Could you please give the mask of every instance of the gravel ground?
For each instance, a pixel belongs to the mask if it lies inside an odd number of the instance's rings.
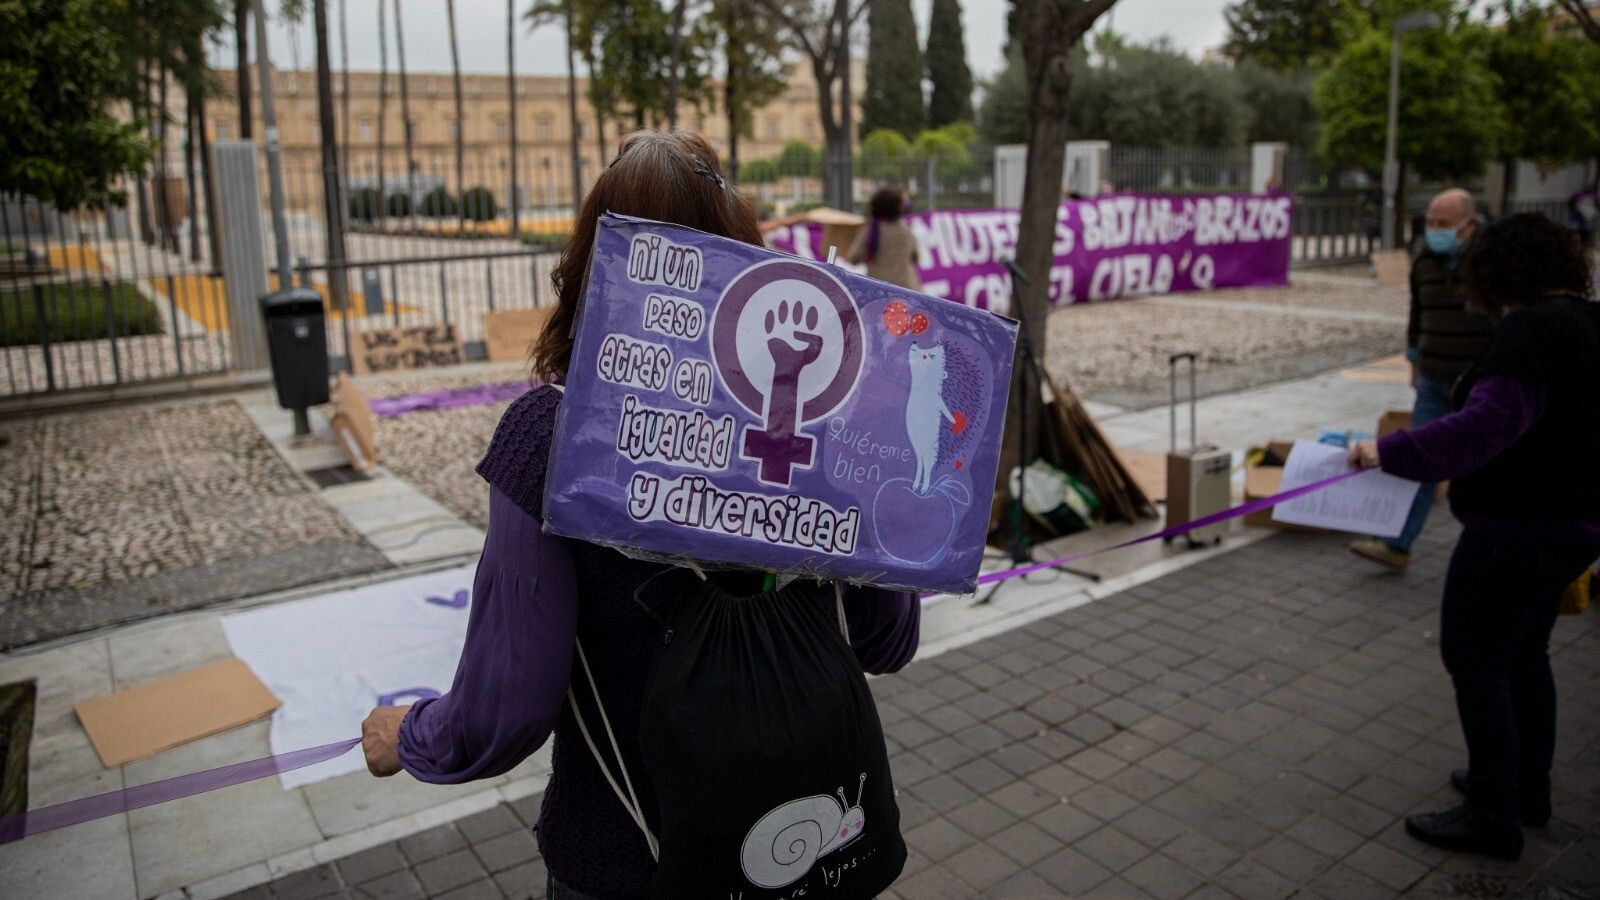
[[[489,444],[498,421],[510,402],[435,411],[414,411],[398,418],[376,418],[375,439],[384,465],[461,518],[481,528],[487,528],[488,508],[487,487],[473,470]],[[357,379],[357,386],[369,400],[420,392],[518,380],[526,377],[525,363],[474,365],[470,371],[423,372],[364,376]]]
[[[1139,410],[1168,402],[1167,359],[1173,353],[1191,351],[1199,354],[1199,389],[1204,396],[1302,377],[1395,353],[1402,348],[1407,297],[1403,289],[1341,279],[1336,283],[1306,281],[1287,288],[1219,291],[1207,294],[1078,305],[1053,312],[1049,320],[1048,368],[1056,377],[1065,377],[1082,398]]]
[[[0,422],[0,516],[8,525],[0,531],[0,647],[10,647],[104,625],[384,566],[387,562],[278,457],[241,409],[230,400],[94,411],[29,420]]]

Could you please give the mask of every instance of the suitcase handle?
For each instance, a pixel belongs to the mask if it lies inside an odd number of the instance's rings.
[[[1198,446],[1197,429],[1197,356],[1195,352],[1187,351],[1170,355],[1168,360],[1169,364],[1169,426],[1171,453],[1177,453],[1177,367],[1179,362],[1187,360],[1189,364],[1190,434],[1191,451]]]

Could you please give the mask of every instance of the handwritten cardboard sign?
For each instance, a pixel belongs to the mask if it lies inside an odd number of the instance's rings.
[[[374,423],[368,401],[355,385],[348,373],[341,372],[337,376],[330,398],[329,415],[331,427],[337,442],[355,470],[364,471],[380,461],[375,441]]]
[[[352,336],[353,368],[356,374],[364,374],[452,366],[466,361],[453,325],[418,325],[357,331]]]
[[[484,317],[485,340],[487,356],[490,361],[525,361],[528,357],[531,343],[537,338],[554,311],[554,307],[507,310],[487,313]]]
[[[586,540],[676,557],[911,589],[970,591],[982,557],[1017,326],[1011,320],[812,262],[670,224],[608,214],[601,219],[561,406],[544,505],[547,529]]]

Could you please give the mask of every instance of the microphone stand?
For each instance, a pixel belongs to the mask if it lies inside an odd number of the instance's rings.
[[[1026,491],[1026,471],[1037,456],[1028,444],[1029,402],[1029,381],[1037,377],[1039,365],[1031,342],[1026,305],[1023,301],[1022,288],[1036,289],[1030,277],[1010,258],[1003,262],[1011,276],[1012,311],[1018,323],[1019,346],[1023,370],[1016,379],[1015,405],[1018,422],[1019,475],[1017,489],[1008,504],[1011,534],[1006,547],[1011,563],[1016,567],[1034,563],[1030,540],[1026,534],[1024,499]],[[1013,579],[997,582],[994,588],[974,605],[989,604],[1003,587]],[[1057,571],[1070,571],[1056,565]]]

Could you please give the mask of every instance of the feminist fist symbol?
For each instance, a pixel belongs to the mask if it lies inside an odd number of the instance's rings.
[[[748,429],[744,434],[743,456],[760,460],[760,481],[788,486],[793,466],[812,464],[815,438],[797,433],[800,373],[819,358],[824,344],[823,337],[815,332],[819,317],[817,308],[796,300],[779,302],[775,310],[769,309],[763,318],[767,349],[773,360],[772,388],[769,394],[765,428],[761,430]]]

